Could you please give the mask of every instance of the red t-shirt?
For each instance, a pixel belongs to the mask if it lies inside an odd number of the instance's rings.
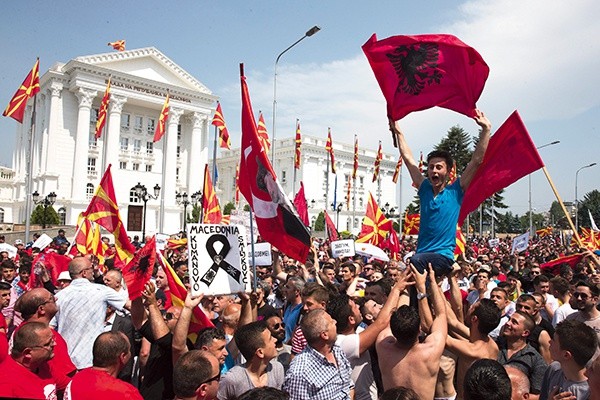
[[[138,390],[132,385],[116,378],[104,371],[97,370],[92,367],[83,370],[76,374],[67,387],[64,396],[64,400],[77,400],[81,399],[86,400],[104,400],[106,399],[117,400],[121,399],[126,400],[143,400]]]

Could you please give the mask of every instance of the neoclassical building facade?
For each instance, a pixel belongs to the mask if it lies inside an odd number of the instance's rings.
[[[110,164],[121,216],[130,234],[140,233],[142,229],[143,203],[134,193],[133,187],[139,182],[147,187],[149,193],[153,193],[153,187],[158,184],[161,188],[159,198],[146,201],[146,232],[177,232],[182,226],[183,208],[176,203],[176,193],[181,192],[193,193],[201,189],[204,166],[208,160],[208,133],[217,98],[208,88],[154,47],[78,57],[66,63],[56,63],[40,77],[40,92],[37,96],[35,127],[33,138],[32,170],[33,189],[43,197],[54,191],[58,195],[54,207],[65,224],[76,225],[79,213],[85,210],[106,168]],[[13,188],[10,202],[4,196],[0,201],[6,219],[18,223],[25,221],[26,182],[28,163],[30,122],[33,102],[29,102],[23,124],[17,126],[15,149],[13,157]],[[94,138],[97,113],[109,76],[111,80],[111,97],[105,129],[99,139]],[[170,98],[170,112],[164,137],[159,142],[153,143],[154,131],[168,91]]]

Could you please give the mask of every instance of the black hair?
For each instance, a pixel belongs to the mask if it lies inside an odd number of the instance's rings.
[[[214,340],[226,340],[225,334],[222,329],[213,327],[208,327],[210,328],[205,328],[199,331],[195,344],[195,349],[200,349],[204,346],[210,347]]]
[[[508,374],[502,365],[495,360],[487,359],[482,359],[474,362],[466,372],[463,383],[464,395],[464,400],[511,400],[511,383]]]
[[[561,350],[565,350],[570,352],[574,360],[580,367],[584,367],[593,356],[598,346],[598,340],[597,335],[591,327],[582,322],[572,319],[568,319],[563,321],[556,325],[555,333],[558,337]]]
[[[264,331],[268,329],[266,324],[262,321],[256,321],[242,326],[238,328],[234,335],[235,342],[239,350],[246,360],[251,361],[258,349],[266,346],[266,344],[261,336]]]
[[[349,303],[350,297],[345,293],[341,293],[330,297],[328,304],[327,302],[326,310],[329,315],[335,320],[337,324],[336,328],[338,333],[344,332],[348,329],[349,325],[349,317],[353,316],[352,308]]]
[[[430,160],[434,158],[441,158],[445,161],[448,173],[449,173],[454,164],[453,158],[452,157],[448,151],[442,150],[434,150],[427,155],[427,163],[429,164]]]
[[[391,315],[390,324],[390,328],[393,335],[399,344],[406,346],[411,346],[416,342],[420,326],[420,320],[418,312],[413,308],[406,305],[403,305]]]
[[[493,330],[497,327],[500,322],[502,312],[496,305],[492,300],[485,298],[480,300],[479,304],[473,311],[472,315],[478,317],[478,329],[479,333],[483,335],[487,335]]]

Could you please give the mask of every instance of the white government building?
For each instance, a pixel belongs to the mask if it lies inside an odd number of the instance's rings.
[[[142,232],[143,203],[135,194],[134,188],[139,181],[152,194],[156,185],[161,187],[159,199],[148,199],[146,206],[146,234],[179,232],[183,225],[183,206],[176,203],[176,194],[184,192],[190,194],[201,190],[204,166],[209,160],[209,146],[212,141],[210,125],[218,97],[200,82],[154,47],[78,57],[66,63],[56,63],[40,77],[40,92],[37,96],[35,130],[33,141],[33,189],[43,198],[53,192],[57,195],[54,205],[64,225],[75,225],[79,214],[85,210],[108,164],[112,164],[112,175],[121,216],[130,235]],[[347,181],[353,165],[353,145],[333,143],[338,173],[337,202],[344,202],[341,212],[329,211],[333,221],[339,215],[339,230],[359,230],[370,190],[381,204],[396,206],[398,189],[391,180],[398,156],[385,154],[381,163],[380,180],[371,183],[376,150],[360,149],[359,170],[356,182],[356,198],[348,210],[346,199]],[[327,186],[325,138],[303,136],[302,161],[294,186],[293,178],[294,138],[276,140],[275,170],[287,194],[298,190],[299,182],[303,180],[313,222],[325,205],[334,202],[335,176],[330,173]],[[25,222],[28,139],[33,102],[29,101],[22,125],[17,124],[12,170],[3,167],[0,173],[0,223],[21,223]],[[219,178],[216,189],[222,207],[234,199],[235,170],[239,160],[239,149],[221,150],[218,165]],[[111,98],[105,131],[97,141],[94,137],[96,116],[109,76],[111,80]],[[154,131],[168,90],[170,97],[170,110],[165,137],[153,144]]]

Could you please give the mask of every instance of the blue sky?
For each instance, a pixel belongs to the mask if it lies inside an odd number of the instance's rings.
[[[276,56],[316,24],[323,29],[314,36],[306,39],[283,56],[278,67],[278,90],[277,138],[293,135],[295,119],[300,118],[304,134],[325,137],[330,126],[334,142],[352,143],[354,134],[358,134],[360,145],[375,148],[382,139],[384,152],[395,153],[387,127],[384,100],[360,47],[374,32],[381,38],[399,34],[452,33],[478,50],[490,67],[490,75],[478,105],[490,118],[495,129],[517,108],[537,146],[560,139],[560,144],[540,150],[542,156],[563,200],[574,200],[575,172],[581,166],[600,161],[600,74],[600,25],[597,21],[600,3],[592,0],[577,0],[572,2],[532,0],[430,1],[426,3],[395,1],[245,1],[214,2],[200,1],[63,1],[42,2],[23,0],[3,3],[0,15],[1,49],[4,61],[0,77],[0,105],[4,107],[33,64],[36,56],[40,56],[42,73],[57,61],[66,62],[74,57],[111,51],[106,42],[126,38],[128,49],[155,46],[220,97],[233,144],[239,143],[240,109],[239,63],[244,62],[254,109],[263,111],[270,131],[273,96],[273,69]],[[413,152],[428,152],[444,135],[451,126],[458,124],[472,134],[478,132],[475,122],[461,115],[438,108],[408,115],[401,123]],[[539,212],[549,209],[554,196],[542,171],[532,174],[533,208]],[[522,216],[528,208],[526,177],[507,189],[505,198],[512,211]],[[11,166],[16,122],[8,118],[0,118],[0,132],[6,144],[0,148],[0,164]],[[600,165],[580,172],[578,183],[579,197],[600,186]],[[406,172],[404,177],[403,206],[415,195]]]

